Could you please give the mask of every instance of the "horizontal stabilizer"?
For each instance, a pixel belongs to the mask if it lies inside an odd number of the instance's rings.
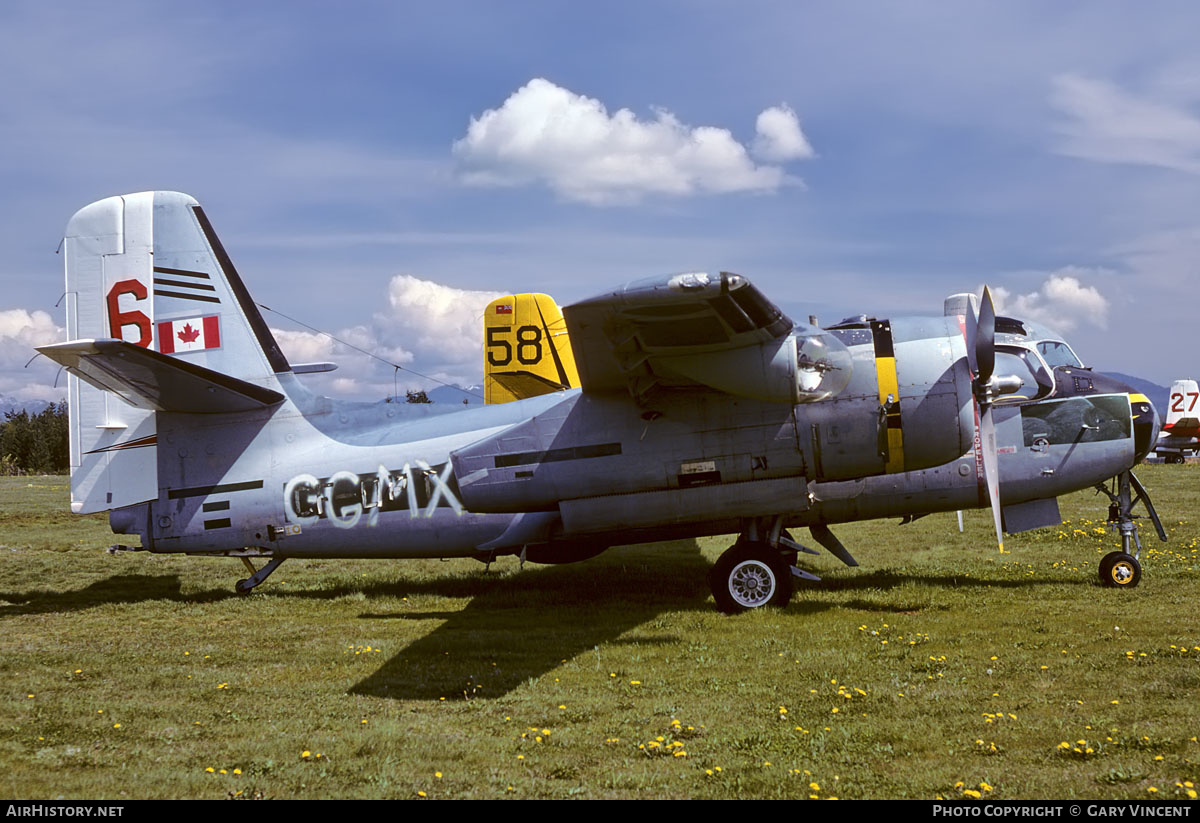
[[[223,413],[247,411],[276,405],[284,399],[281,393],[124,341],[112,339],[72,341],[40,347],[38,351],[67,368],[73,374],[96,388],[114,393],[137,408],[178,413]]]

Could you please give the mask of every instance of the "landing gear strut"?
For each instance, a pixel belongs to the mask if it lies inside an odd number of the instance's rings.
[[[273,558],[261,569],[256,571],[253,565],[247,557],[241,557],[242,561],[251,574],[249,578],[238,580],[234,587],[238,595],[246,596],[256,587],[266,580],[282,563],[287,558],[277,557]]]
[[[1131,513],[1139,501],[1143,503],[1161,541],[1166,542],[1167,536],[1145,489],[1130,470],[1115,476],[1111,490],[1102,484],[1096,487],[1110,498],[1108,521],[1110,530],[1121,532],[1122,550],[1109,553],[1102,558],[1099,568],[1099,578],[1102,586],[1119,588],[1134,588],[1140,581],[1142,572],[1139,559],[1141,547],[1136,516]]]

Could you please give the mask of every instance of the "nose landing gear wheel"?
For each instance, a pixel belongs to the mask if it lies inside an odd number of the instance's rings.
[[[1104,557],[1100,563],[1099,572],[1101,584],[1107,587],[1124,588],[1132,588],[1137,586],[1140,581],[1141,569],[1139,561],[1131,555],[1121,552],[1111,552]]]
[[[739,542],[723,553],[709,573],[709,583],[718,609],[728,615],[768,606],[785,606],[791,596],[793,587],[791,571],[779,551],[761,543]]]

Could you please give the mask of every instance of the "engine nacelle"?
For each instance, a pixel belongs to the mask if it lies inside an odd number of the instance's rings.
[[[771,343],[700,354],[656,358],[655,365],[658,371],[690,380],[733,395],[768,401],[796,404],[820,401],[837,395],[849,384],[853,371],[853,359],[845,345],[833,335],[818,328],[797,326],[792,334]]]

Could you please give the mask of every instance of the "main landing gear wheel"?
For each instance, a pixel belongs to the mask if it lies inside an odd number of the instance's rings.
[[[1108,587],[1123,588],[1132,588],[1137,586],[1140,581],[1141,573],[1141,567],[1139,561],[1131,555],[1117,550],[1106,555],[1100,562],[1099,573],[1101,584]]]
[[[721,555],[709,573],[709,583],[718,609],[729,615],[767,606],[785,606],[791,597],[793,588],[791,570],[779,551],[763,543],[739,541]]]

